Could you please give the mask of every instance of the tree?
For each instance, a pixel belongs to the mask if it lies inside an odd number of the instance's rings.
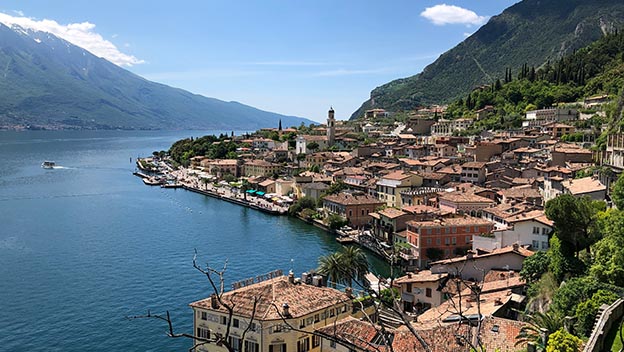
[[[549,339],[546,349],[546,352],[580,352],[582,345],[582,340],[579,338],[569,333],[562,328],[552,334]]]
[[[601,215],[599,222],[602,231],[606,236],[592,247],[593,255],[593,262],[590,268],[590,274],[599,281],[621,286],[624,281],[624,248],[621,243],[624,243],[624,211],[611,209]]]
[[[338,180],[338,181],[332,183],[329,187],[324,193],[324,195],[330,195],[339,193],[348,187],[346,185],[342,180]]]
[[[550,262],[550,258],[546,252],[542,251],[539,251],[525,259],[522,264],[522,268],[520,272],[520,276],[528,283],[532,283],[538,281],[544,273],[548,271],[548,269]]]
[[[347,276],[348,285],[351,286],[353,280],[358,280],[362,281],[365,275],[368,271],[369,267],[368,261],[364,252],[361,248],[354,246],[348,246],[343,248],[340,254],[341,256],[341,262],[345,269]]]
[[[544,332],[546,338],[560,329],[563,328],[563,320],[561,316],[552,312],[542,313],[537,312],[525,315],[524,318],[527,324],[522,327],[519,333],[516,337],[519,340],[516,342],[516,346],[521,343],[530,342],[534,343],[539,349],[543,350],[544,346],[544,341],[542,335]]]
[[[348,224],[348,220],[345,218],[337,214],[330,214],[327,219],[327,223],[330,229],[335,230],[340,228]]]
[[[330,282],[332,282],[332,287],[335,288],[338,283],[342,283],[346,281],[346,275],[341,261],[341,257],[340,253],[336,252],[323,256],[319,258],[319,266],[317,270],[319,273],[327,277]]]
[[[588,197],[575,197],[569,194],[564,194],[548,201],[545,206],[545,213],[548,218],[554,222],[555,234],[563,243],[570,245],[576,257],[582,249],[587,249],[594,243],[600,239],[600,234],[596,225],[597,215],[599,211],[605,208],[604,202],[597,202],[593,201]]]
[[[316,142],[310,142],[312,143],[308,143],[306,147],[308,148],[306,149],[309,149],[313,151],[317,150],[319,148],[319,144]]]
[[[585,301],[577,305],[575,315],[577,319],[575,326],[575,332],[582,336],[588,337],[591,333],[599,309],[603,304],[610,305],[620,297],[613,292],[608,290],[599,290],[592,295],[591,299]]]
[[[611,200],[612,198],[614,204],[618,209],[623,210],[624,210],[624,173],[618,177],[618,178],[613,187],[613,189],[611,193]]]

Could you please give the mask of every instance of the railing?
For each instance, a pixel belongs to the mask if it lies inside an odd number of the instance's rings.
[[[595,325],[591,335],[584,349],[584,352],[596,352],[606,350],[604,345],[606,336],[614,325],[617,325],[624,315],[624,299],[620,298],[601,313]],[[615,338],[619,338],[619,334],[618,336]]]

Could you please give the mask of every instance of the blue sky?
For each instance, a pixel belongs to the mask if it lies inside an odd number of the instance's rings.
[[[392,1],[290,1],[157,1],[77,0],[57,2],[38,0],[21,1],[7,0],[0,4],[0,22],[11,21],[58,33],[78,45],[85,46],[97,55],[102,56],[145,78],[204,95],[229,101],[234,100],[266,110],[323,121],[330,105],[334,107],[338,119],[345,119],[367,99],[372,89],[393,79],[410,76],[419,72],[442,53],[456,45],[488,20],[518,0],[456,0],[440,1],[418,0]]]

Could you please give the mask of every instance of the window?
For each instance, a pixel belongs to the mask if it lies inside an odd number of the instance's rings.
[[[280,343],[282,344],[273,344],[269,345],[269,352],[287,352],[287,345],[284,343]]]
[[[466,233],[470,232],[470,226],[468,226],[465,228],[465,232],[468,232]]]
[[[332,340],[330,342],[330,347],[332,348],[336,348],[336,341]]]
[[[301,319],[300,321],[299,328],[301,328],[305,327],[305,319]]]
[[[426,288],[426,297],[432,297],[432,292],[431,288]]]
[[[363,208],[361,211],[361,212],[362,217],[365,213]]]
[[[198,327],[197,330],[197,337],[205,339],[209,339],[210,337],[210,330],[205,328]]]
[[[432,239],[431,238],[427,238],[426,240],[426,244],[429,245],[433,244],[432,243]]]
[[[454,246],[457,242],[457,238],[456,237],[452,237],[451,240],[451,242]]]
[[[456,227],[452,227],[451,230],[452,233],[457,233],[457,228]]]
[[[227,325],[227,317],[223,316],[221,316],[220,319],[221,324],[223,325]]]
[[[251,341],[245,341],[244,344],[245,348],[245,352],[259,352],[259,344],[255,342]]]
[[[312,348],[315,348],[319,346],[321,342],[321,340],[320,336],[313,335],[312,338]]]
[[[542,235],[546,235],[548,234],[548,230],[550,229],[547,228],[542,228]]]
[[[250,330],[253,331],[257,331],[257,327],[256,323],[252,322],[250,324]]]
[[[450,239],[451,238],[447,237],[444,239],[445,245],[449,245],[450,243]]]
[[[343,311],[343,313],[347,312],[348,306],[346,303],[345,305],[343,305],[342,313]]]
[[[233,327],[237,328],[240,326],[240,322],[239,319],[234,318],[233,321]]]
[[[330,309],[329,314],[330,317],[334,317],[335,313],[334,309],[332,309],[334,308]]]
[[[406,291],[409,292],[413,291],[412,290],[412,283],[407,283]]]
[[[535,234],[539,234],[539,227],[535,227],[534,225],[533,230],[533,232],[531,233]]]
[[[313,317],[310,317],[306,319],[306,325],[312,325],[313,323]]]
[[[441,243],[441,238],[436,238],[436,245],[440,245]]]
[[[237,352],[242,350],[241,349],[242,345],[242,341],[238,337],[230,336],[228,339],[228,341],[233,350]]]
[[[315,314],[314,317],[314,322],[317,323],[320,321],[319,316],[319,314]]]
[[[283,329],[282,325],[278,324],[279,325],[275,325],[271,327],[272,334],[273,333],[279,333],[283,331]]]
[[[310,347],[309,339],[310,338],[306,337],[302,339],[300,339],[297,343],[297,352],[305,352],[309,351]]]
[[[540,248],[539,247],[539,241],[535,240],[533,240],[532,243],[532,247],[536,249]]]
[[[352,210],[349,210],[349,217],[353,216],[352,215]]]
[[[546,241],[542,241],[542,249],[548,249],[549,247],[548,242]]]
[[[201,315],[201,320],[205,320],[203,321],[207,320],[207,312],[203,312],[202,310]]]

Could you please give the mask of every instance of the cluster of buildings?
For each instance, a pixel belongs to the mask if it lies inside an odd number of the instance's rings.
[[[192,165],[214,178],[228,174],[246,178],[255,189],[296,199],[308,196],[318,202],[315,210],[321,219],[339,215],[377,250],[402,265],[407,274],[391,283],[401,293],[397,303],[399,315],[412,321],[410,330],[401,324],[390,330],[380,330],[374,322],[384,317],[357,304],[351,291],[344,292],[307,283],[290,274],[229,291],[223,298],[236,306],[233,311],[224,310],[213,297],[193,303],[197,336],[229,333],[236,350],[284,352],[375,350],[390,344],[395,351],[420,351],[424,342],[433,351],[459,351],[480,342],[490,350],[516,351],[515,339],[523,323],[518,321],[517,313],[525,304],[525,283],[518,277],[523,260],[537,251],[547,250],[554,226],[544,213],[545,202],[562,194],[608,201],[609,179],[595,172],[597,162],[621,168],[624,163],[624,136],[610,135],[606,152],[597,156],[582,143],[565,143],[560,137],[575,132],[572,123],[580,117],[575,109],[549,109],[527,112],[524,129],[466,137],[460,136],[455,132],[471,128],[472,118],[449,121],[431,118],[444,110],[438,107],[411,115],[406,123],[382,126],[366,121],[360,124],[338,123],[330,109],[326,124],[304,134],[296,130],[279,132],[298,133],[293,143],[269,141],[253,136],[243,142],[254,147],[243,151],[238,159],[218,161],[196,156]],[[388,117],[388,112],[377,109],[365,112],[367,117]],[[492,111],[493,107],[485,107],[475,118]],[[260,299],[253,316],[250,303]],[[245,341],[241,339],[242,332],[248,325]],[[367,135],[367,144],[356,136]],[[328,193],[331,188],[341,191]]]

